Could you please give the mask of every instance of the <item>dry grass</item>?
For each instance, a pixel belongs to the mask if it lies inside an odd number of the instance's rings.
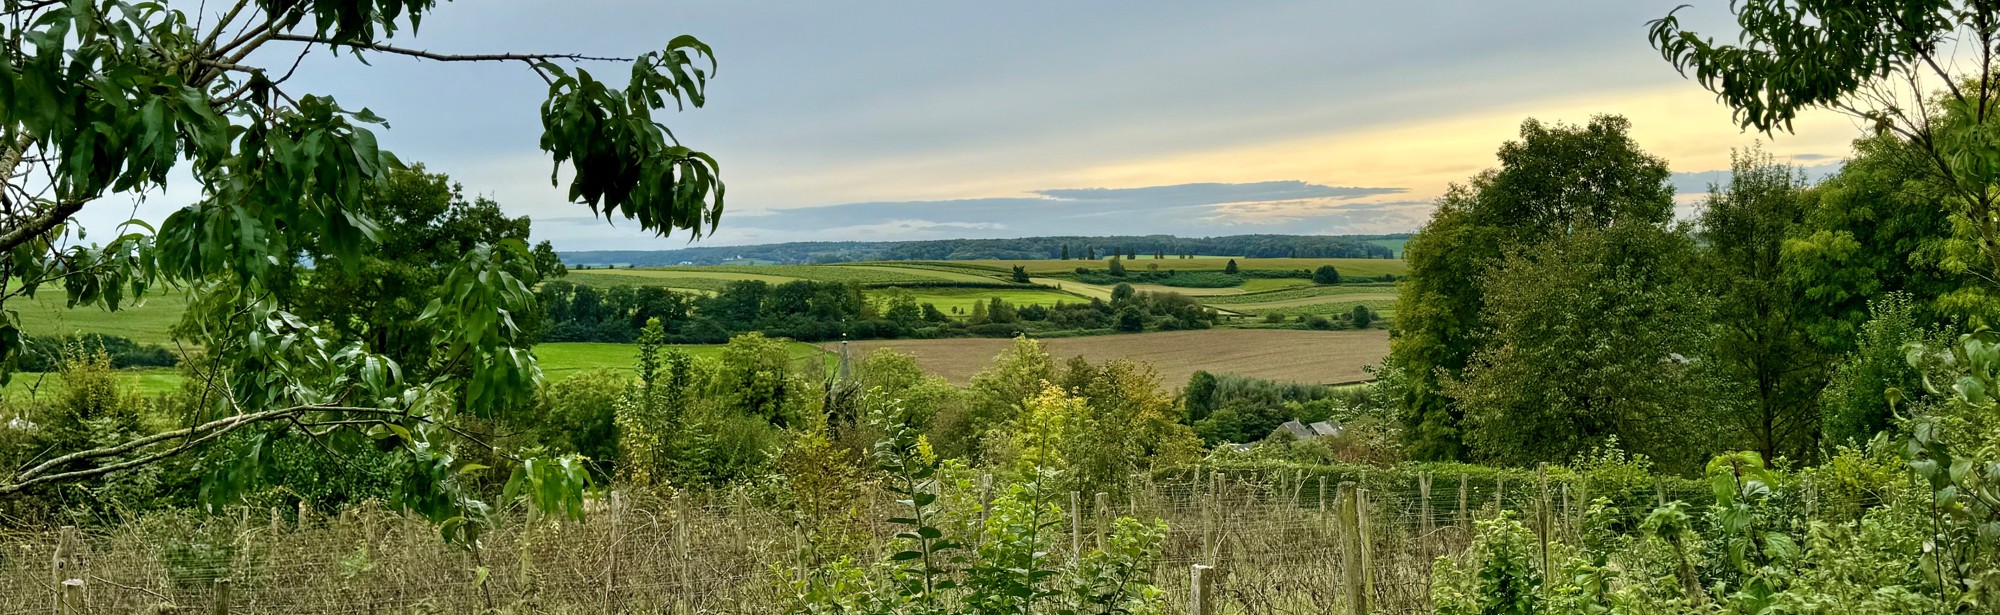
[[[1369,378],[1362,368],[1379,362],[1388,352],[1388,334],[1382,330],[1340,331],[1215,329],[1207,330],[1047,339],[1042,341],[1049,353],[1061,361],[1076,355],[1095,362],[1124,358],[1151,364],[1169,387],[1177,386],[1198,370],[1283,381],[1324,384],[1351,382]],[[850,342],[855,353],[888,347],[915,357],[926,370],[961,384],[989,365],[993,357],[1013,342],[1006,339],[976,338],[923,340],[878,340]],[[837,351],[837,343],[825,347]]]
[[[56,531],[0,533],[0,614],[52,613],[59,579],[76,579],[77,613],[215,613],[217,579],[229,579],[231,614],[366,613],[774,613],[788,611],[794,595],[789,586],[813,542],[790,513],[739,491],[679,498],[625,494],[615,515],[599,499],[584,522],[528,522],[509,512],[501,515],[477,552],[446,545],[425,520],[370,508],[296,522],[288,512],[201,517],[159,513],[64,541]],[[1189,570],[1192,564],[1212,565],[1224,573],[1218,612],[1229,615],[1347,612],[1346,591],[1360,574],[1362,527],[1338,519],[1342,488],[1299,472],[1274,471],[1219,474],[1207,470],[1175,483],[1137,477],[1099,509],[1088,494],[1077,494],[1082,509],[1056,528],[1050,557],[1068,559],[1073,535],[1087,549],[1095,544],[1100,515],[1164,520],[1170,527],[1153,581],[1165,591],[1162,613],[1187,612]],[[1431,560],[1464,549],[1469,521],[1493,516],[1503,506],[1549,522],[1536,533],[1549,541],[1571,540],[1576,524],[1569,489],[1550,489],[1539,503],[1532,485],[1513,485],[1503,502],[1488,489],[1464,491],[1456,477],[1438,476],[1426,501],[1415,484],[1376,480],[1366,499],[1367,584],[1373,613],[1428,613]],[[881,561],[896,528],[885,521],[901,514],[882,493],[858,507],[855,530],[865,538],[845,554],[867,561]],[[73,557],[60,573],[50,567],[59,541]],[[824,562],[841,555],[820,549],[813,555]],[[945,499],[968,497],[955,485]]]

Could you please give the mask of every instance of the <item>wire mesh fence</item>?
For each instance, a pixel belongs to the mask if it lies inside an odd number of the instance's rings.
[[[241,511],[225,516],[155,513],[112,527],[0,533],[0,613],[425,613],[510,612],[559,613],[772,613],[788,609],[811,532],[792,513],[737,492],[669,496],[622,492],[581,521],[549,523],[502,516],[480,537],[478,550],[445,543],[431,522],[370,505],[328,516],[288,510]],[[1286,472],[1210,472],[1164,480],[1137,477],[1116,494],[1075,494],[1078,509],[1065,515],[1065,537],[1050,549],[1057,558],[1091,547],[1108,517],[1164,520],[1169,526],[1154,580],[1166,593],[1166,612],[1291,614],[1341,612],[1428,613],[1431,563],[1467,546],[1471,522],[1513,509],[1546,541],[1571,541],[1586,497],[1638,502],[1701,498],[1701,493],[1656,487],[1608,490],[1548,480],[1482,486],[1449,475],[1356,483]],[[879,493],[863,513],[864,550],[884,554],[893,538],[893,505]],[[1204,604],[1193,605],[1193,565],[1211,566]]]

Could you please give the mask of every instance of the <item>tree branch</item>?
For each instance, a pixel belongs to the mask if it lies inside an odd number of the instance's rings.
[[[44,234],[53,229],[81,210],[88,201],[84,200],[58,201],[51,207],[33,216],[27,218],[18,226],[0,233],[0,252],[7,252],[18,246]]]
[[[375,51],[437,61],[455,62],[464,61],[474,62],[483,61],[526,61],[530,62],[552,60],[630,62],[636,58],[594,56],[570,53],[528,54],[505,53],[501,54],[443,54],[423,50],[411,49],[371,43],[337,42],[313,36],[286,34],[271,34],[269,40],[325,44],[337,48],[343,47],[353,49]]]
[[[371,408],[332,406],[302,405],[284,408],[230,416],[187,428],[158,433],[111,446],[79,451],[54,458],[18,473],[7,484],[0,484],[0,495],[10,494],[37,484],[88,477],[109,473],[160,460],[190,449],[193,445],[220,437],[245,426],[265,421],[289,418],[311,411],[387,414],[401,414],[397,411]],[[100,467],[53,474],[46,473],[69,463],[119,455],[175,439],[187,439],[181,445],[134,459]]]

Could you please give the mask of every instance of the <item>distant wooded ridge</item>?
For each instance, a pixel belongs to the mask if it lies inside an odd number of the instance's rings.
[[[792,264],[912,260],[999,260],[1107,258],[1115,253],[1140,258],[1160,256],[1200,255],[1257,258],[1397,258],[1410,234],[1377,235],[1244,235],[1198,238],[1188,238],[1162,235],[1136,236],[1061,236],[1008,239],[966,239],[874,242],[799,242],[743,246],[698,247],[672,250],[574,251],[557,253],[568,266],[591,265],[651,266],[721,264],[748,260]]]

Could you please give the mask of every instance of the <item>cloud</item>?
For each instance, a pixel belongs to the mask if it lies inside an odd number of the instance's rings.
[[[1731,171],[1726,168],[1702,171],[1673,173],[1669,180],[1675,190],[1677,200],[1686,201],[1690,199],[1698,200],[1707,196],[1711,185],[1725,185],[1730,181]],[[1844,165],[1844,160],[1820,164],[1804,166],[1794,165],[1797,171],[1804,175],[1808,183],[1818,183],[1837,173]],[[1792,159],[1803,159],[1810,156],[1814,159],[1823,159],[1827,156],[1813,155],[1792,155]]]
[[[1128,188],[1077,188],[1032,190],[1028,196],[952,200],[873,202],[772,210],[759,217],[728,220],[717,244],[797,239],[838,240],[1020,237],[1044,235],[1110,235],[1169,234],[1199,236],[1250,232],[1319,234],[1396,232],[1413,229],[1429,212],[1429,203],[1412,201],[1378,202],[1363,199],[1405,193],[1403,188],[1326,186],[1297,180],[1242,183],[1206,183]]]

